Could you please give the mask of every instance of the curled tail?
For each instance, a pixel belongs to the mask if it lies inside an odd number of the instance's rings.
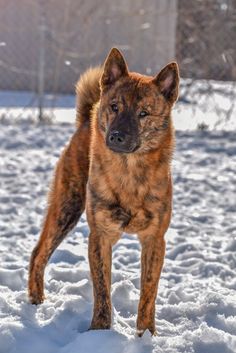
[[[77,111],[76,118],[76,124],[78,128],[82,124],[88,122],[90,117],[90,114],[94,104],[97,103],[100,98],[100,79],[102,72],[102,67],[94,67],[96,68],[91,68],[86,71],[80,78],[76,85],[76,92],[77,100],[76,107]]]

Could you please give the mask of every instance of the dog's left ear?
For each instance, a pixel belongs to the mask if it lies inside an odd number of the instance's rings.
[[[163,96],[167,99],[166,100],[173,104],[177,99],[178,98],[179,90],[179,71],[178,66],[176,62],[171,62],[161,70],[159,74],[153,79],[153,81],[158,87]]]
[[[108,88],[112,85],[118,80],[122,77],[128,76],[128,70],[127,65],[124,58],[120,52],[117,48],[112,48],[112,49],[109,54],[105,61],[103,75],[102,73],[101,81],[101,85],[102,89],[107,88]]]

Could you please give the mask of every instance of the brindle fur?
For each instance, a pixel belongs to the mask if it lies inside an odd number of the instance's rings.
[[[39,241],[32,254],[29,275],[29,296],[32,304],[39,304],[44,300],[43,285],[44,269],[51,254],[77,222],[85,208],[90,229],[89,246],[89,260],[94,289],[94,310],[91,329],[109,329],[111,324],[111,299],[110,295],[111,279],[111,257],[112,247],[123,233],[137,233],[142,246],[141,263],[141,289],[137,323],[137,330],[140,337],[147,328],[153,335],[155,331],[155,301],[165,253],[165,243],[164,236],[171,218],[172,192],[170,165],[174,143],[174,135],[171,118],[171,109],[178,96],[179,75],[176,63],[169,63],[155,78],[129,72],[124,59],[120,52],[114,48],[108,56],[103,68],[90,69],[81,78],[77,85],[77,93],[79,97],[77,112],[77,129],[70,142],[59,160],[49,200],[49,206],[43,229]],[[107,136],[114,127],[127,132],[129,136],[127,153],[117,153],[107,147]],[[113,112],[110,106],[114,103],[118,106],[118,112]],[[139,113],[145,109],[149,116],[139,117]]]

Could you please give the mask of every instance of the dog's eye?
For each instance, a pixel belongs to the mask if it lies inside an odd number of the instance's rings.
[[[111,108],[113,112],[118,112],[118,105],[114,103],[112,105],[111,103]]]
[[[146,111],[142,111],[139,113],[139,117],[142,118],[150,114]]]

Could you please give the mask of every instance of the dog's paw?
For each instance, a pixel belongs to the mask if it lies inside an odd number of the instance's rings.
[[[44,299],[45,299],[44,295],[43,295],[36,293],[31,293],[33,294],[29,294],[29,299],[30,303],[34,305],[38,305],[42,303],[43,303]]]
[[[156,327],[154,327],[151,326],[143,329],[138,329],[137,327],[136,332],[136,336],[141,337],[142,337],[145,331],[148,330],[149,330],[149,331],[151,334],[151,336],[157,336],[157,332],[155,328]]]
[[[145,331],[146,330],[141,330],[137,329],[136,332],[136,336],[141,337],[142,337]]]

